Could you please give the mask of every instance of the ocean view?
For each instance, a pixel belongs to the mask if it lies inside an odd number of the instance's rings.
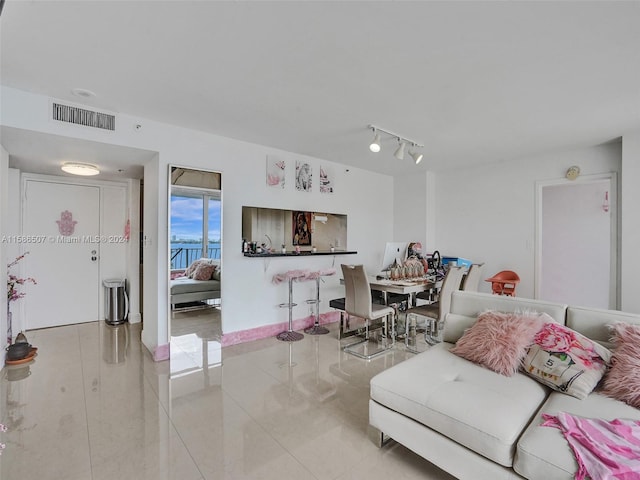
[[[179,269],[186,268],[195,260],[202,257],[201,244],[196,243],[170,242],[170,249],[171,269]],[[208,246],[208,258],[220,259],[220,242],[210,242]]]

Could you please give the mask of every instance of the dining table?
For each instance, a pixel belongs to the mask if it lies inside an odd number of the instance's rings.
[[[388,306],[388,294],[391,293],[410,296],[411,306],[416,306],[416,293],[427,291],[432,292],[433,301],[437,296],[437,292],[442,282],[441,280],[436,280],[435,277],[425,277],[405,279],[394,279],[380,278],[380,276],[370,275],[368,277],[370,288],[372,290],[381,292],[383,296],[383,303]]]

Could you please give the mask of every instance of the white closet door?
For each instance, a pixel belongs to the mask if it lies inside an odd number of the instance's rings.
[[[25,311],[25,329],[34,329],[99,320],[99,295],[101,286],[99,280],[100,230],[100,191],[98,187],[30,180],[25,183],[25,198],[23,222],[23,234],[38,240],[24,246],[30,252],[24,260],[23,274],[35,278],[37,285],[26,284]]]

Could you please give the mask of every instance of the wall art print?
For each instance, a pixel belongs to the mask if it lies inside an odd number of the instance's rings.
[[[311,212],[297,211],[292,211],[292,244],[302,246],[311,245],[311,216],[312,216]]]
[[[60,213],[60,220],[56,220],[57,225],[58,223],[59,233],[63,236],[69,236],[73,234],[75,229],[75,226],[78,222],[74,220],[71,211],[66,210]]]
[[[286,163],[284,160],[280,160],[276,158],[267,156],[266,165],[266,182],[269,187],[278,187],[284,189],[285,185],[285,181]]]
[[[334,193],[334,186],[335,178],[334,171],[332,166],[324,165],[320,166],[319,178],[320,192],[323,193]]]
[[[312,168],[310,164],[302,161],[296,161],[296,166],[295,179],[296,189],[300,191],[310,192],[312,188]]]

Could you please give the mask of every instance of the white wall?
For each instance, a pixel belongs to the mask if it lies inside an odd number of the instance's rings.
[[[339,269],[340,262],[365,264],[370,269],[378,268],[386,241],[393,236],[393,186],[391,177],[353,168],[346,169],[343,165],[201,132],[118,114],[118,132],[103,132],[73,125],[61,125],[47,120],[49,98],[9,88],[2,87],[2,123],[7,126],[139,148],[158,152],[157,158],[145,165],[144,182],[144,230],[143,343],[151,350],[168,342],[167,318],[168,234],[167,202],[168,164],[222,172],[223,189],[223,243],[222,262],[223,274],[222,295],[225,306],[223,310],[223,332],[228,333],[287,321],[286,311],[275,306],[286,297],[286,286],[271,284],[271,277],[275,273],[293,268],[325,268],[334,265]],[[268,260],[245,258],[240,253],[242,234],[241,210],[243,205],[340,213],[348,215],[348,249],[359,251],[358,255],[335,257],[275,258]],[[265,179],[266,155],[283,158],[287,162],[288,176],[285,189],[267,188]],[[292,179],[296,159],[305,160],[313,165],[315,185],[311,193],[296,192]],[[317,187],[318,169],[321,163],[333,165],[336,176],[335,194],[320,194]],[[322,286],[322,311],[329,311],[328,299],[344,295],[336,276]],[[295,292],[296,300],[312,298],[313,284],[299,284]],[[308,307],[298,300],[299,305],[294,312],[294,318],[307,317]],[[133,127],[137,124],[143,125],[139,130]]]
[[[621,145],[616,143],[606,145],[556,152],[462,170],[443,172],[436,175],[436,205],[435,222],[437,226],[436,247],[444,255],[460,256],[476,262],[484,262],[486,277],[505,269],[516,271],[522,280],[516,291],[518,296],[534,298],[535,185],[537,181],[563,178],[568,166],[579,165],[583,175],[620,171]],[[490,292],[490,284],[481,281],[480,291]]]
[[[7,234],[8,210],[8,162],[9,156],[6,150],[0,146],[0,240]],[[6,337],[7,327],[7,300],[5,294],[0,297],[0,360],[4,366]],[[7,241],[0,241],[0,262],[3,267],[8,263],[7,258]]]
[[[620,245],[622,260],[620,265],[621,293],[620,291],[621,310],[640,313],[640,302],[638,274],[640,268],[640,130],[623,136],[622,147],[622,172],[620,186],[621,194]]]
[[[428,190],[425,186],[427,181],[427,172],[421,171],[411,175],[398,177],[394,177],[394,238],[390,238],[389,241],[421,242],[426,250],[427,218],[427,212],[425,207],[428,203]]]

